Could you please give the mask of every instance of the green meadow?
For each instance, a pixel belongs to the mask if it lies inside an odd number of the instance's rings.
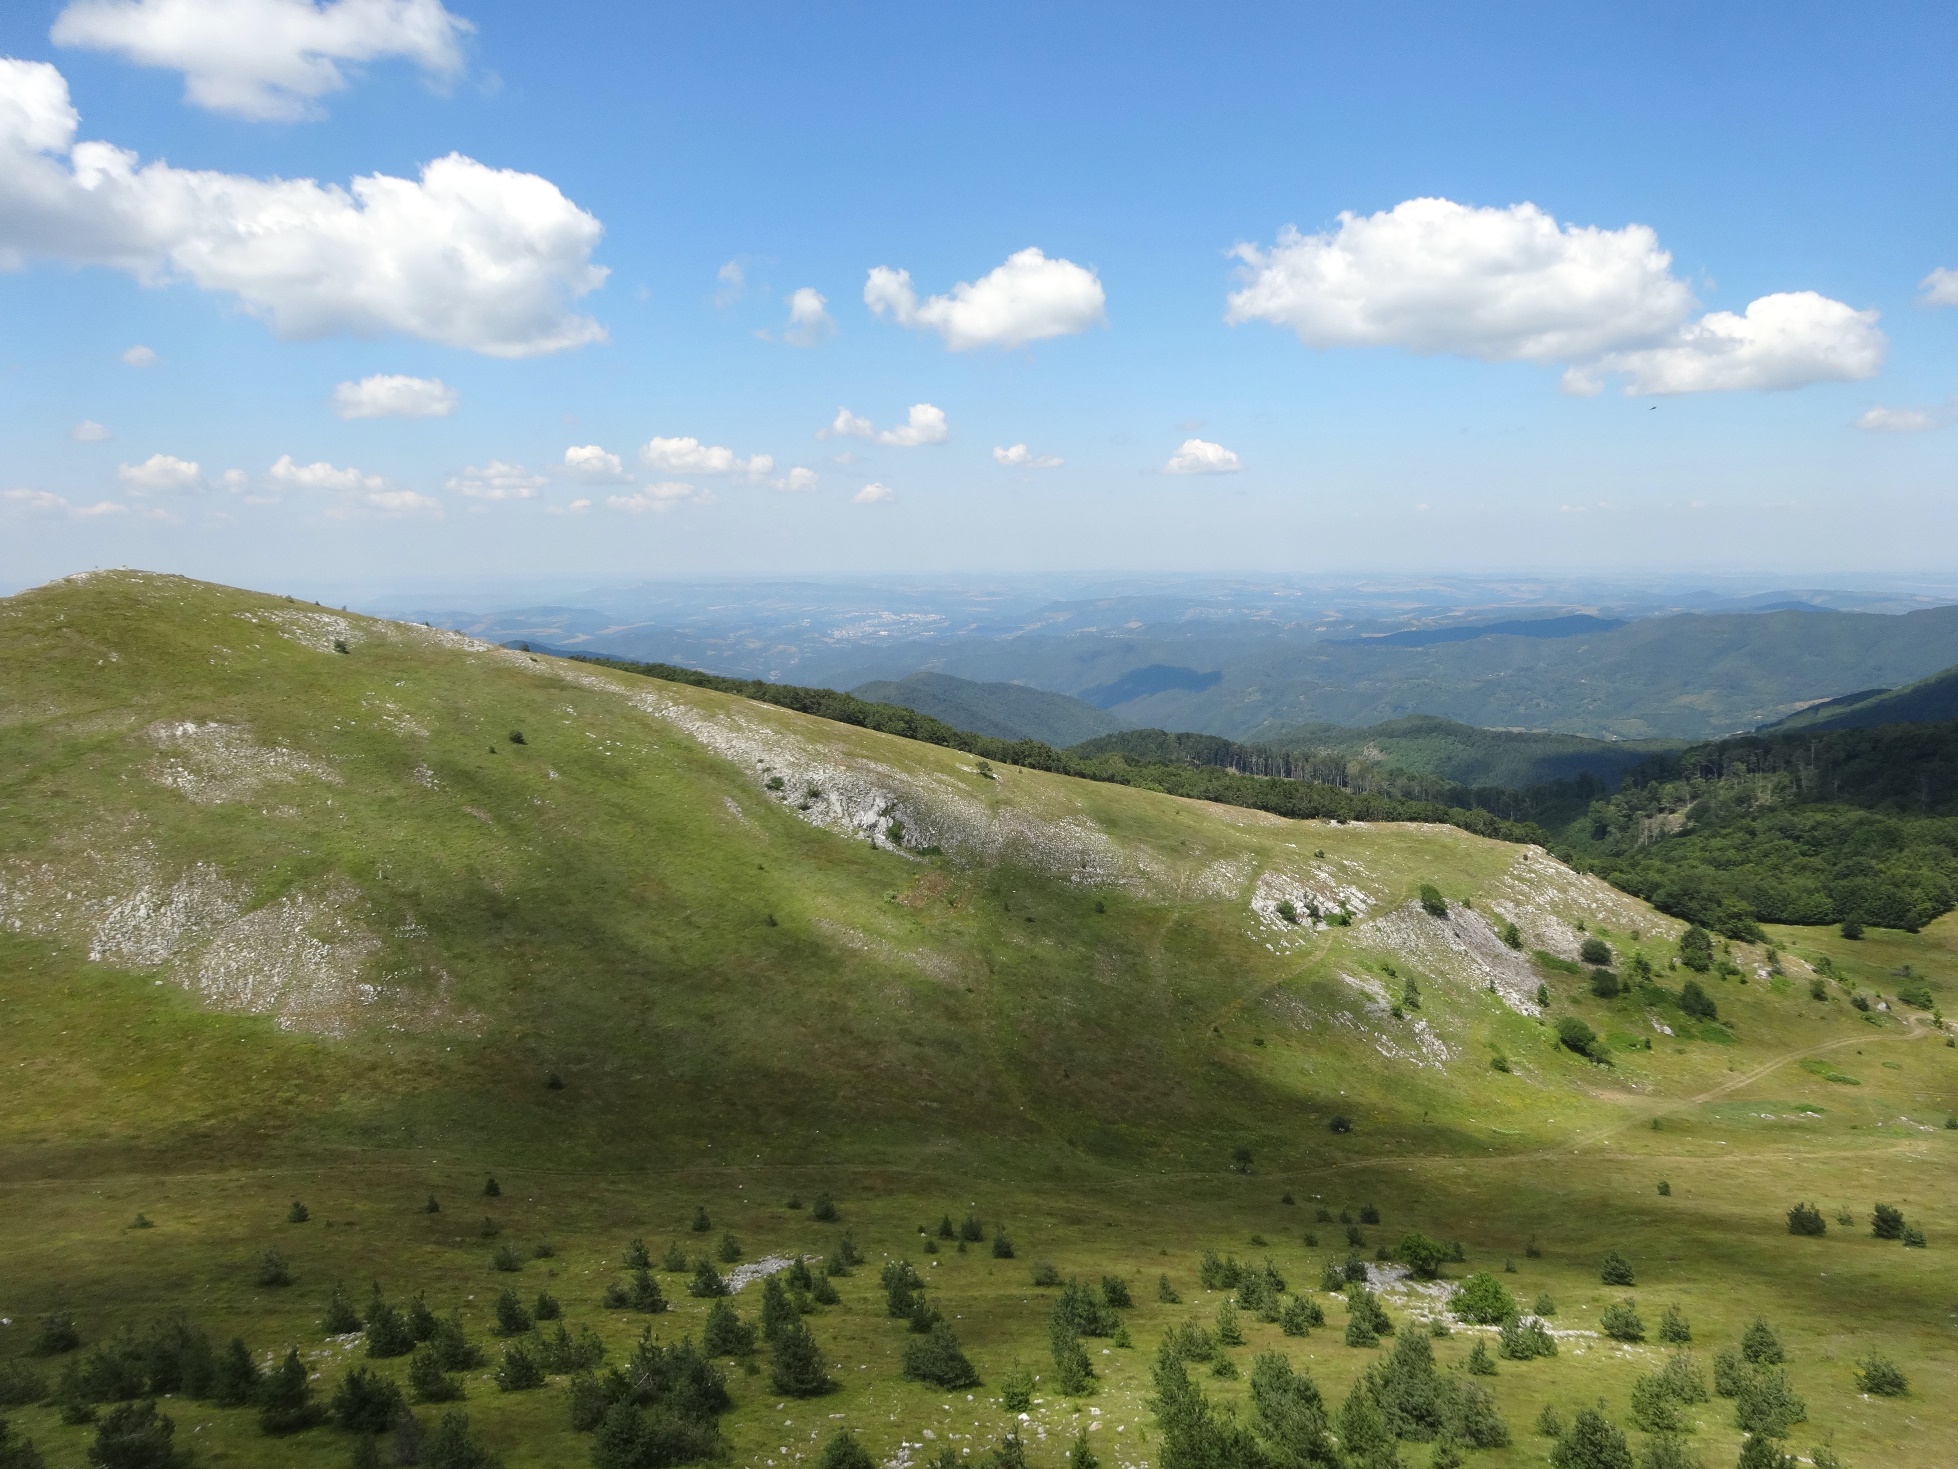
[[[693,1264],[835,1257],[846,1233],[864,1258],[805,1314],[832,1388],[800,1398],[775,1387],[768,1347],[717,1359],[728,1397],[717,1454],[732,1465],[815,1464],[843,1428],[880,1464],[989,1459],[1015,1424],[1027,1463],[1059,1466],[1082,1435],[1103,1466],[1185,1469],[1153,1406],[1158,1345],[1237,1298],[1243,1341],[1185,1365],[1215,1408],[1251,1425],[1254,1360],[1275,1351],[1314,1379],[1334,1420],[1358,1381],[1447,1308],[1447,1286],[1391,1283],[1380,1294],[1395,1333],[1355,1347],[1327,1268],[1392,1253],[1410,1233],[1459,1246],[1444,1279],[1491,1273],[1525,1310],[1547,1295],[1558,1352],[1471,1376],[1467,1358],[1498,1335],[1458,1319],[1431,1343],[1441,1378],[1487,1389],[1510,1441],[1461,1451],[1469,1465],[1545,1465],[1558,1444],[1537,1421],[1599,1406],[1643,1455],[1632,1389],[1673,1355],[1656,1326],[1676,1306],[1702,1373],[1764,1317],[1806,1410],[1778,1451],[1872,1469],[1945,1465],[1958,1367],[1957,1053],[1947,1028],[1958,914],[1915,933],[1770,928],[1765,945],[1722,945],[1708,973],[1677,967],[1682,924],[1533,850],[1438,826],[1312,823],[1033,772],[717,694],[268,596],[142,573],[98,573],[0,600],[0,1383],[39,1382],[0,1415],[53,1466],[83,1465],[114,1405],[71,1386],[90,1357],[178,1318],[272,1366],[296,1348],[321,1408],[356,1368],[407,1384],[407,1362],[322,1325],[332,1293],[455,1314],[483,1364],[452,1372],[460,1402],[409,1405],[431,1432],[449,1409],[508,1467],[595,1463],[570,1372],[506,1392],[494,1379],[508,1349],[537,1352],[557,1326],[497,1336],[496,1297],[546,1294],[622,1368],[641,1339],[703,1342],[712,1301],[687,1294]],[[180,1391],[157,1402],[198,1464],[347,1465],[373,1445],[330,1422],[268,1437],[257,1410]],[[952,1390],[903,1376],[915,1332],[889,1310],[880,1271],[908,1260],[980,1379]],[[1062,1391],[1045,1265],[1059,1282],[1128,1284],[1120,1335],[1080,1335],[1094,1381]],[[1273,1269],[1325,1322],[1295,1336],[1199,1273],[1206,1252]],[[1732,1397],[1688,1406],[1685,1449],[1722,1469],[1742,1452]],[[667,1311],[606,1304],[641,1239]],[[1877,1353],[1904,1373],[1900,1396],[1862,1392],[1857,1365]],[[1602,1334],[1604,1311],[1631,1298],[1648,1330],[1639,1344]],[[1927,1247],[1871,1235],[1876,1204],[1897,1208]],[[79,1347],[37,1351],[48,1318],[71,1318]],[[1689,978],[1712,996],[1716,1018],[1679,1007]],[[1796,1204],[1820,1209],[1823,1235],[1790,1233]],[[1018,1368],[1036,1375],[1026,1409],[1003,1403]],[[765,1286],[726,1298],[753,1325]],[[1428,1466],[1436,1446],[1408,1439],[1398,1462]],[[1585,1055],[1559,1037],[1572,1018],[1594,1037]],[[1600,1279],[1615,1251],[1635,1283]],[[262,1284],[273,1251],[290,1283]]]

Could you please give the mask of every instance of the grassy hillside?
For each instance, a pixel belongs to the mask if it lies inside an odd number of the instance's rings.
[[[16,1079],[0,1112],[0,1371],[23,1364],[49,1385],[102,1345],[176,1312],[267,1361],[297,1347],[327,1398],[356,1364],[403,1376],[319,1324],[332,1286],[455,1312],[490,1363],[462,1374],[472,1432],[512,1467],[590,1462],[566,1383],[499,1392],[493,1298],[546,1291],[622,1365],[642,1331],[701,1341],[708,1304],[655,1270],[673,1311],[649,1316],[603,1303],[635,1236],[658,1256],[832,1254],[846,1230],[868,1258],[809,1319],[836,1391],[801,1401],[729,1362],[723,1437],[731,1463],[811,1462],[833,1428],[853,1429],[880,1462],[988,1446],[1014,1421],[999,1394],[1016,1362],[1044,1373],[1024,1427],[1028,1460],[1053,1466],[1084,1427],[1104,1464],[1163,1469],[1150,1359],[1164,1329],[1217,1320],[1196,1266],[1206,1248],[1272,1263],[1330,1325],[1295,1338],[1246,1310],[1234,1364],[1280,1349],[1338,1402],[1385,1351],[1344,1345],[1345,1309],[1321,1275],[1349,1254],[1343,1210],[1369,1256],[1413,1230],[1451,1241],[1525,1300],[1554,1296],[1563,1351],[1485,1379],[1513,1442],[1469,1454],[1473,1465],[1541,1464],[1538,1409],[1604,1402],[1628,1426],[1633,1380],[1664,1357],[1595,1335],[1603,1307],[1633,1293],[1648,1322],[1678,1303],[1704,1363],[1762,1312],[1781,1330],[1807,1414],[1791,1444],[1833,1442],[1849,1464],[1933,1466],[1945,1452],[1937,1405],[1958,1388],[1947,1282],[1958,1055],[1922,1010],[1852,1007],[1908,962],[1943,995],[1958,927],[1851,943],[1805,931],[1734,949],[1713,1022],[1680,1009],[1674,922],[1531,849],[1440,825],[1306,822],[1011,766],[719,693],[173,578],[119,572],[69,580],[0,602],[0,1073]],[[331,1426],[268,1440],[251,1412],[182,1395],[162,1404],[202,1463],[343,1465],[355,1439]],[[983,1379],[964,1391],[906,1382],[877,1271],[910,1258]],[[1047,1262],[1062,1276],[1128,1281],[1127,1338],[1086,1338],[1097,1391],[1061,1394],[1049,1354]],[[96,1431],[49,1402],[0,1409],[56,1466],[80,1465]],[[1587,938],[1654,982],[1607,1001],[1575,961]],[[1917,1251],[1832,1220],[1893,1202],[1931,1242]],[[1852,1360],[1877,1348],[1905,1367],[1911,1397],[1859,1396]],[[1734,1462],[1733,1403],[1694,1409],[1707,1461]],[[40,1320],[72,1312],[82,1351],[33,1357]],[[1800,1198],[1830,1211],[1826,1239],[1790,1237],[1782,1216]],[[1381,1278],[1404,1336],[1437,1298]],[[1464,1327],[1433,1346],[1451,1378],[1482,1335]],[[1206,1393],[1244,1406],[1246,1381],[1197,1368]],[[972,1213],[984,1238],[963,1252],[934,1226]],[[1600,1282],[1607,1250],[1634,1262],[1635,1289]],[[1565,1018],[1594,1031],[1596,1060],[1558,1043]],[[282,1254],[293,1283],[259,1285],[264,1251]],[[752,1323],[759,1285],[734,1298]]]
[[[850,691],[862,699],[905,706],[961,729],[1005,740],[1037,740],[1060,749],[1123,728],[1123,721],[1082,700],[1013,683],[980,683],[931,672],[919,672],[901,679],[870,682]]]

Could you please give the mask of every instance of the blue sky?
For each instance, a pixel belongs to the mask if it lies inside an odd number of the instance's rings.
[[[1765,574],[1944,570],[1954,538],[1958,299],[1953,133],[1954,14],[1944,7],[1428,7],[560,7],[409,0],[88,0],[6,7],[0,41],[0,373],[0,583],[16,587],[92,564],[134,564],[265,586],[426,585],[450,578],[1074,569],[1761,569]],[[338,185],[383,174],[397,207],[267,180]],[[70,144],[93,139],[137,155],[121,172]]]

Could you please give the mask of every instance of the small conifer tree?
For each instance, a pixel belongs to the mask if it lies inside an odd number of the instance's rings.
[[[265,1375],[258,1392],[260,1429],[267,1435],[281,1436],[301,1431],[316,1424],[322,1415],[312,1400],[312,1391],[305,1366],[294,1347],[277,1367]]]
[[[362,1330],[364,1323],[347,1298],[340,1286],[335,1284],[321,1322],[322,1333],[329,1336],[348,1335]]]
[[[290,1207],[287,1217],[288,1222],[296,1224],[307,1222],[310,1218],[310,1212],[303,1202],[295,1200]]]
[[[441,1362],[432,1348],[424,1347],[411,1356],[407,1366],[408,1385],[416,1400],[423,1403],[435,1403],[459,1400],[463,1395],[462,1384],[444,1372]]]
[[[771,1346],[771,1383],[776,1391],[787,1396],[807,1398],[829,1391],[833,1385],[824,1368],[816,1340],[806,1323],[799,1319],[778,1334]]]
[[[1692,1342],[1692,1334],[1689,1322],[1675,1303],[1667,1307],[1661,1318],[1657,1334],[1660,1341],[1667,1344],[1680,1345]]]
[[[500,1293],[495,1302],[494,1309],[496,1320],[495,1334],[504,1337],[511,1337],[521,1335],[531,1330],[534,1324],[532,1318],[515,1292],[507,1288]]]
[[[534,1389],[546,1385],[546,1376],[542,1364],[524,1342],[518,1340],[505,1348],[502,1361],[493,1375],[498,1389],[507,1393]]]
[[[623,1265],[627,1270],[650,1269],[652,1263],[649,1252],[642,1238],[634,1237],[626,1248],[623,1258]],[[682,1253],[680,1268],[685,1269],[685,1259]]]
[[[704,1206],[697,1206],[690,1227],[693,1232],[704,1233],[711,1231],[711,1221]]]
[[[1763,1318],[1757,1317],[1743,1332],[1740,1345],[1743,1359],[1757,1366],[1779,1365],[1786,1360],[1784,1348],[1776,1332]]]
[[[1157,1298],[1160,1303],[1173,1304],[1180,1303],[1180,1297],[1166,1274],[1159,1274]]]
[[[741,1322],[730,1300],[718,1300],[710,1307],[703,1330],[702,1346],[710,1356],[746,1358],[755,1351],[756,1335],[754,1326]]]
[[[994,1259],[1011,1259],[1015,1257],[1014,1246],[1003,1228],[996,1231],[992,1241],[991,1251]]]
[[[1630,1262],[1623,1254],[1615,1250],[1607,1253],[1600,1265],[1600,1279],[1604,1284],[1625,1287],[1636,1285],[1635,1272]]]
[[[482,1191],[485,1197],[500,1197],[501,1193],[500,1186],[494,1176],[488,1176]]]
[[[687,1286],[688,1294],[698,1298],[714,1298],[731,1294],[728,1287],[710,1260],[703,1256],[695,1264],[693,1276]]]
[[[269,1249],[260,1256],[254,1276],[254,1282],[257,1286],[267,1288],[281,1288],[292,1285],[291,1274],[284,1258],[276,1249]]]

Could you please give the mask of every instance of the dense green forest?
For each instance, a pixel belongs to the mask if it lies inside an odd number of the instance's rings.
[[[1666,911],[1738,937],[1751,937],[1758,922],[1867,925],[1914,930],[1958,904],[1958,722],[1741,737],[1698,746],[1637,768],[1617,793],[1599,798],[1563,832],[1575,861]]]

